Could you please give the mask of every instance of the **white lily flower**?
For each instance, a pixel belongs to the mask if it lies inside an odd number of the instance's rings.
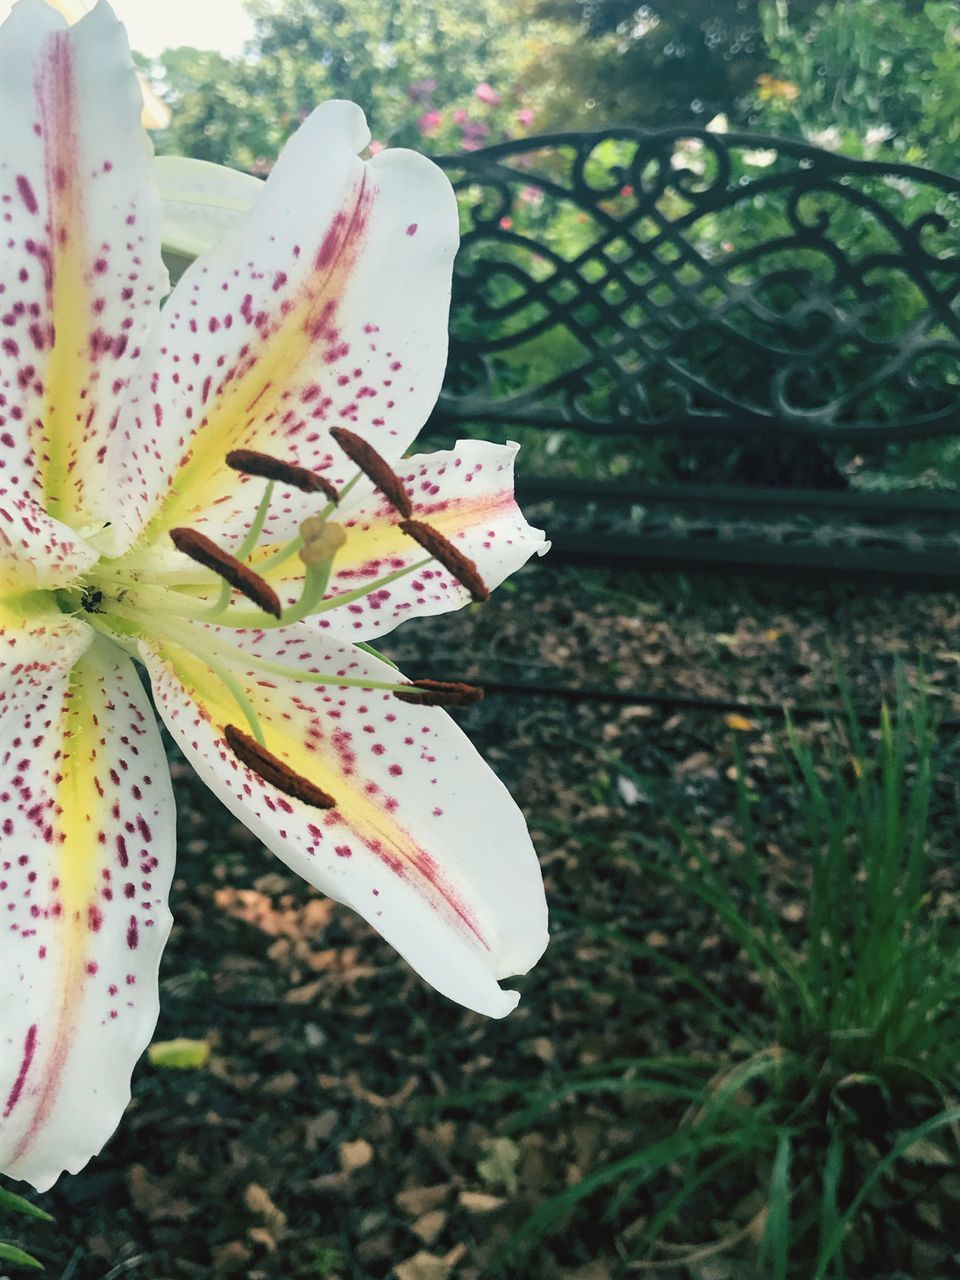
[[[471,700],[469,688],[409,681],[357,643],[410,618],[478,600],[546,543],[524,520],[512,497],[513,448],[469,441],[446,453],[400,460],[432,407],[442,380],[457,208],[448,181],[428,160],[397,149],[360,161],[369,134],[358,107],[329,102],[303,123],[245,216],[236,211],[204,234],[214,246],[189,268],[161,311],[167,281],[160,257],[162,210],[125,33],[105,2],[71,28],[41,0],[20,0],[0,30],[0,898],[4,933],[0,986],[0,1170],[46,1189],[63,1170],[78,1171],[111,1135],[129,1098],[130,1074],[154,1029],[174,855],[174,804],[161,739],[133,660],[148,669],[157,709],[180,747],[221,801],[309,883],[359,911],[437,990],[477,1011],[502,1017],[519,998],[498,980],[529,970],[546,946],[546,912],[539,870],[520,811],[440,705]]]

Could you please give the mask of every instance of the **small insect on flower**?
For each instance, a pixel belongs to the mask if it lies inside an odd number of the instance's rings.
[[[408,618],[436,614],[482,598],[546,544],[513,501],[514,447],[470,441],[438,454],[404,457],[440,392],[458,217],[451,186],[437,168],[419,155],[393,148],[361,161],[369,136],[360,108],[338,100],[317,108],[287,145],[265,184],[191,161],[174,161],[181,192],[164,205],[140,121],[140,94],[125,35],[105,2],[72,27],[43,0],[20,0],[0,30],[0,732],[0,907],[5,930],[0,978],[0,1170],[44,1189],[98,1152],[122,1117],[133,1066],[149,1041],[158,1015],[158,961],[172,923],[167,904],[174,864],[174,804],[162,740],[135,664],[147,669],[157,713],[220,801],[308,883],[358,911],[441,993],[491,1017],[507,1014],[519,997],[498,982],[531,968],[547,943],[542,877],[519,809],[443,709],[475,702],[480,692],[459,682],[404,677],[367,645]],[[171,224],[180,240],[213,240],[170,293],[160,248]],[[218,193],[255,185],[253,203],[244,216],[224,217]]]

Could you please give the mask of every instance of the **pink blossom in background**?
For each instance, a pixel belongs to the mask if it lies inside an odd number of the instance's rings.
[[[375,155],[385,150],[387,145],[381,141],[377,140],[373,140],[369,143],[368,150],[371,155]]]
[[[634,196],[634,189],[632,185],[627,184],[622,186],[620,192],[620,196],[628,198]]]
[[[533,123],[534,117],[534,113],[532,109],[528,108],[522,108],[516,112],[515,118],[520,125],[524,127],[528,127]]]
[[[427,103],[437,87],[437,81],[433,78],[425,78],[412,83],[407,88],[407,93],[410,100],[416,103]]]
[[[453,113],[453,122],[458,125],[463,125],[468,122],[470,118],[467,110],[463,108],[456,108]]]
[[[499,221],[499,226],[506,231],[512,229],[513,225],[512,219],[508,216],[504,216]]]
[[[501,101],[501,96],[488,82],[483,82],[475,88],[475,96],[481,101],[489,105],[498,105]]]
[[[425,137],[432,137],[437,133],[442,123],[443,118],[441,111],[433,110],[425,113],[419,117],[417,124],[421,135]]]
[[[531,186],[527,186],[522,188],[519,194],[520,199],[525,203],[530,204],[538,204],[542,202],[544,193],[539,187]]]
[[[488,138],[490,131],[489,126],[482,122],[478,121],[470,121],[463,126],[463,133],[464,141],[478,145]]]

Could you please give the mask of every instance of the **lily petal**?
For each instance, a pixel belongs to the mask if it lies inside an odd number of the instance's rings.
[[[420,155],[395,148],[364,162],[357,155],[369,137],[362,111],[351,103],[332,101],[317,109],[288,143],[252,209],[218,244],[186,270],[167,305],[124,413],[112,460],[125,533],[118,533],[114,553],[125,550],[149,521],[151,538],[177,525],[202,523],[203,514],[215,509],[219,526],[252,515],[263,486],[243,483],[224,463],[229,449],[259,449],[327,474],[337,484],[350,477],[354,469],[328,437],[328,427],[345,424],[372,440],[385,456],[396,459],[416,435],[437,398],[445,366],[451,270],[458,239],[458,210],[449,182],[439,169]]]
[[[438,708],[407,705],[383,690],[319,687],[285,677],[255,672],[254,659],[382,682],[387,667],[357,649],[325,642],[301,626],[266,633],[231,633],[224,638],[241,645],[252,663],[247,671],[239,658],[231,673],[240,682],[261,723],[269,752],[335,800],[337,807],[323,811],[283,793],[239,762],[224,740],[224,725],[242,722],[236,703],[195,654],[179,647],[142,644],[142,657],[151,675],[157,708],[179,745],[212,790],[280,859],[314,886],[362,914],[439,992],[477,1011],[499,1018],[516,1006],[518,993],[500,989],[496,980],[529,970],[547,945],[546,910],[540,872],[522,815],[506,790],[451,719]]]
[[[162,241],[164,249],[192,259],[215,246],[262,194],[264,184],[261,179],[225,166],[190,158],[165,156],[154,159],[154,171],[163,205]]]
[[[131,1070],[152,1035],[158,1012],[157,970],[171,922],[166,903],[173,867],[175,821],[168,769],[149,703],[131,661],[82,623],[58,614],[53,621],[3,633],[0,643],[0,788],[12,797],[4,809],[0,888],[5,934],[0,981],[0,1163],[4,1172],[46,1190],[64,1170],[79,1171],[113,1133],[129,1098]]]
[[[542,532],[528,524],[514,499],[514,463],[520,446],[461,440],[452,450],[405,458],[396,469],[412,501],[414,518],[428,523],[474,562],[486,586],[492,590],[523,565],[534,553],[543,555],[550,547]],[[353,489],[332,518],[344,526],[348,539],[336,558],[327,598],[345,594],[425,558],[426,552],[399,528],[397,511],[368,485]],[[419,572],[399,579],[343,607],[322,614],[310,624],[336,638],[367,641],[389,632],[406,618],[435,615],[460,608],[471,601],[469,592],[435,561]],[[267,577],[287,605],[299,598],[303,569],[295,556]],[[274,548],[266,546],[261,555],[268,556]]]
[[[0,275],[0,455],[6,480],[31,493],[50,514],[79,529],[108,521],[113,497],[97,469],[146,332],[152,326],[167,279],[159,253],[160,206],[151,181],[149,145],[139,123],[140,94],[124,30],[104,2],[72,28],[42,0],[21,0],[0,28],[0,214],[3,220],[4,252]]]
[[[98,560],[98,554],[69,528],[43,511],[31,497],[0,487],[0,589],[5,593],[19,593],[52,588],[70,583]]]

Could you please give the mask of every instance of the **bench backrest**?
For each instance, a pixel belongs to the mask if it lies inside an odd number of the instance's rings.
[[[960,434],[960,180],[913,166],[859,161],[792,140],[678,127],[652,131],[623,127],[596,133],[534,137],[442,159],[462,203],[463,244],[456,268],[449,373],[432,425],[442,431],[471,421],[535,427],[630,437],[688,434],[737,439],[776,434],[863,444]]]

